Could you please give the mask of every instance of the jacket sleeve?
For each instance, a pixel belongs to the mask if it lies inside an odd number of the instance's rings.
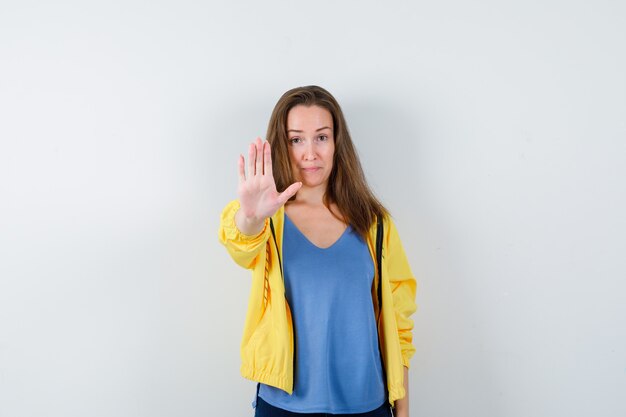
[[[387,270],[388,278],[391,288],[396,321],[402,356],[402,364],[408,368],[410,360],[415,352],[415,348],[412,343],[412,337],[413,321],[410,317],[417,309],[415,302],[417,283],[412,273],[397,230],[392,220],[388,218],[389,226],[386,238],[387,244],[387,250],[385,254],[388,257],[387,262]]]
[[[218,235],[219,240],[226,248],[228,252],[235,262],[241,266],[248,269],[252,269],[256,262],[259,254],[264,247],[270,233],[269,228],[269,219],[265,219],[265,224],[262,230],[259,234],[253,236],[243,234],[237,227],[235,221],[235,215],[240,207],[239,200],[233,200],[222,210]]]

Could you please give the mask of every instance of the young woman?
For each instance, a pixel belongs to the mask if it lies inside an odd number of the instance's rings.
[[[387,211],[369,189],[339,104],[329,92],[315,85],[288,90],[276,104],[270,120],[266,142],[258,138],[249,145],[247,162],[241,154],[238,163],[239,174],[238,199],[230,202],[222,212],[219,238],[238,265],[252,270],[253,277],[241,349],[241,374],[257,382],[256,417],[347,415],[354,416],[392,416],[405,417],[409,415],[408,392],[408,366],[413,352],[411,315],[415,310],[416,284],[395,226]],[[382,241],[382,256],[377,258],[377,237]]]

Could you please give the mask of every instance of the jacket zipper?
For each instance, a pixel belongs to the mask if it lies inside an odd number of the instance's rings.
[[[294,378],[296,361],[295,356],[295,332],[293,328],[293,318],[286,294],[286,288],[285,281],[280,252],[277,242],[275,231],[272,218],[270,216],[270,227],[277,253],[281,273],[281,277],[283,281],[284,294],[284,298],[287,305],[290,310],[290,314],[292,318],[292,371],[292,391],[293,393]]]

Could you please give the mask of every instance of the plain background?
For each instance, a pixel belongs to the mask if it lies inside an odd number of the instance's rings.
[[[264,137],[271,110],[282,93],[295,86],[317,84],[329,89],[341,103],[371,186],[393,214],[419,286],[414,335],[417,350],[410,369],[412,417],[527,417],[626,416],[626,241],[626,5],[621,1],[433,1],[425,2],[319,1],[206,2],[196,1],[1,1],[0,12],[0,409],[1,417],[142,416],[252,416],[253,383],[239,377],[239,347],[251,275],[234,264],[216,238],[220,211],[236,195],[237,157],[256,136]]]

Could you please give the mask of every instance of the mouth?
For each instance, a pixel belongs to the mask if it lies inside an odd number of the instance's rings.
[[[321,167],[312,167],[310,168],[302,168],[303,171],[308,172],[315,172],[321,169]]]

